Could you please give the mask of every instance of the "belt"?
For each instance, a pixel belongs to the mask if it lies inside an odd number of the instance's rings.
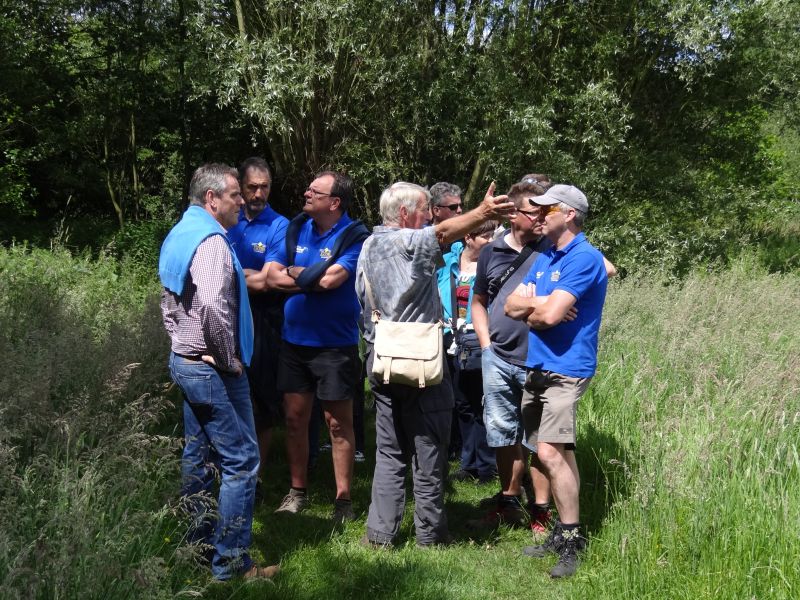
[[[199,355],[186,355],[174,352],[175,356],[177,356],[183,358],[187,360],[198,362],[202,362],[202,357]]]

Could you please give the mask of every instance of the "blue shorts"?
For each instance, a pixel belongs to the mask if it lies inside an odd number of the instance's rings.
[[[494,448],[512,446],[523,441],[523,428],[521,410],[521,400],[527,374],[526,368],[511,364],[495,355],[490,347],[482,351],[483,390],[484,394],[484,423],[487,434],[487,445]]]

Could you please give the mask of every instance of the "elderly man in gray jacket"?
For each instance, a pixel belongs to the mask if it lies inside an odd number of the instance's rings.
[[[383,318],[391,321],[433,323],[442,318],[442,310],[434,272],[442,263],[442,247],[463,236],[485,221],[499,218],[513,211],[514,205],[504,196],[493,197],[495,185],[491,184],[481,204],[473,210],[426,228],[431,218],[429,192],[416,184],[397,182],[385,190],[379,199],[383,225],[374,228],[373,235],[363,248],[356,271],[356,290],[363,310],[361,325],[367,345],[367,372],[372,373],[374,331],[370,316],[374,309],[379,310]],[[444,485],[453,400],[449,374],[445,373],[444,379],[440,384],[419,388],[396,383],[385,384],[369,376],[376,407],[376,462],[366,534],[362,541],[365,545],[386,546],[393,544],[398,533],[404,510],[405,498],[404,478],[408,465],[412,465],[415,502],[415,524],[417,544],[422,547],[450,542],[444,506]],[[364,280],[369,281],[375,306],[371,303]]]

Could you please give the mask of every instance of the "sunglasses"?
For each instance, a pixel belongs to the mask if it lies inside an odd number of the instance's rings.
[[[455,204],[445,205],[438,205],[437,208],[445,208],[449,210],[454,211],[458,210],[463,205],[460,203],[453,203]]]
[[[538,216],[543,217],[557,212],[561,212],[558,204],[548,205],[538,205],[534,204],[533,206],[538,209]]]

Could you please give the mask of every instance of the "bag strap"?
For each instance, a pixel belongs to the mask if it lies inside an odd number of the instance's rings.
[[[365,270],[363,273],[365,285],[366,292],[372,309],[372,321],[377,322],[380,318],[380,311],[376,307],[375,300],[372,291],[370,283]]]
[[[505,284],[511,277],[533,253],[534,249],[532,245],[526,244],[522,249],[516,258],[497,279],[493,281],[488,292],[489,302],[492,302],[497,296]]]
[[[365,290],[372,309],[372,321],[377,322],[380,318],[380,312],[377,308],[375,300],[367,274],[366,260],[364,262],[364,267],[362,271],[365,285]],[[364,243],[362,247],[362,252],[365,257],[366,258],[369,246],[373,237],[369,237]]]

